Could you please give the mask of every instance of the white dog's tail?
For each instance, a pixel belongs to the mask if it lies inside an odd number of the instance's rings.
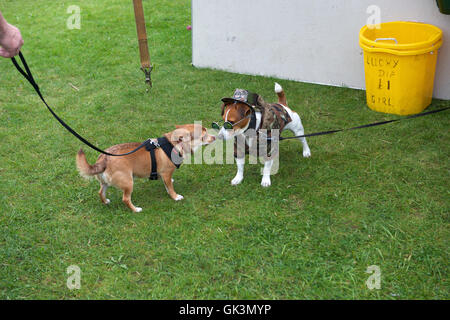
[[[278,97],[278,103],[282,104],[283,105],[287,106],[287,102],[285,94],[283,88],[279,84],[275,82],[275,91]]]

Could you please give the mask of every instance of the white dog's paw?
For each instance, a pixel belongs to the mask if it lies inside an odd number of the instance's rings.
[[[307,149],[303,151],[303,157],[308,158],[311,156],[311,152],[310,149]]]
[[[185,198],[181,195],[177,194],[176,198],[173,200],[178,201],[179,201]]]
[[[261,186],[264,187],[269,187],[271,185],[271,181],[270,176],[263,176],[261,183]]]
[[[236,175],[234,179],[231,182],[232,185],[237,185],[241,183],[243,179],[243,176],[239,175]]]
[[[106,205],[110,204],[111,200],[110,202],[110,199],[106,199],[104,203]]]
[[[142,208],[138,207],[136,207],[135,210],[136,213],[138,213],[142,211]]]

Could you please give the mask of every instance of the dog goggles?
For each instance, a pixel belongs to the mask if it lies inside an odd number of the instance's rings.
[[[224,124],[222,125],[224,129],[229,130],[233,129],[233,127],[242,121],[246,119],[251,117],[251,115],[246,117],[245,117],[235,123],[228,121],[224,122]],[[218,130],[222,129],[218,122],[213,122],[212,124],[212,128]]]

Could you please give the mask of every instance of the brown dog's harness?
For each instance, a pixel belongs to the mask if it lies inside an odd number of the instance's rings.
[[[161,148],[169,159],[170,159],[177,169],[181,166],[183,159],[182,155],[173,146],[166,137],[162,137],[155,139],[149,139],[144,142],[146,150],[150,153],[151,163],[151,173],[149,179],[152,180],[157,180],[158,178],[157,169],[157,165],[155,153],[155,149]]]

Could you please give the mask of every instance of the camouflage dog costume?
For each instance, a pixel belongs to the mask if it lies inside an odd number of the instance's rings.
[[[261,144],[266,144],[267,152],[265,157],[268,161],[278,150],[278,148],[272,148],[271,142],[272,130],[277,129],[281,133],[285,126],[292,120],[289,114],[283,106],[277,103],[266,103],[260,95],[241,89],[236,89],[232,98],[223,98],[222,115],[223,115],[226,105],[238,102],[248,105],[252,111],[251,121],[247,130],[252,129],[256,130],[256,138],[258,142],[258,151],[265,147]],[[241,158],[250,151],[247,144],[245,144],[245,154],[242,150],[238,150],[237,139],[235,136],[234,151],[234,157]],[[261,112],[261,123],[258,129],[256,127],[256,118],[255,111]],[[264,135],[264,139],[260,139],[260,135]],[[262,129],[264,133],[260,132]]]

